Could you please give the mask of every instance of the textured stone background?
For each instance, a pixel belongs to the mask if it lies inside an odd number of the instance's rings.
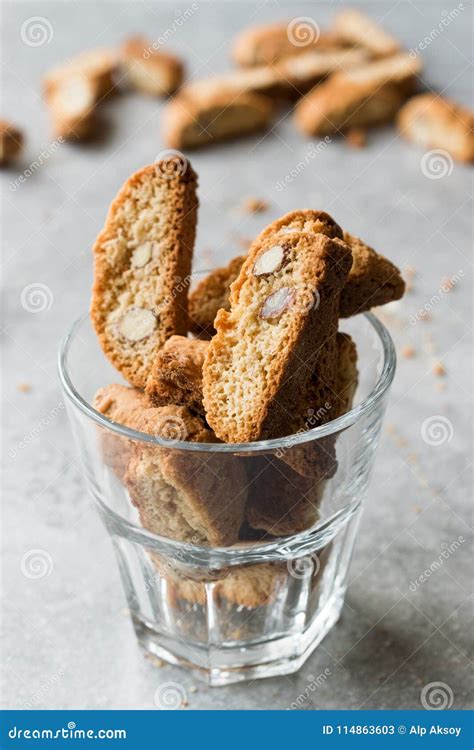
[[[308,152],[311,144],[297,134],[286,114],[267,135],[197,153],[192,161],[200,177],[201,206],[196,264],[202,268],[227,259],[240,251],[239,238],[251,238],[269,221],[291,208],[309,206],[330,211],[337,221],[416,274],[406,299],[383,313],[399,348],[414,347],[412,359],[401,356],[368,500],[353,561],[350,586],[342,619],[297,675],[212,690],[198,685],[190,674],[170,667],[156,668],[138,651],[110,544],[83,487],[56,377],[56,353],[65,330],[88,306],[91,281],[91,246],[117,188],[134,169],[153,160],[163,148],[159,135],[163,104],[131,93],[109,101],[103,109],[108,124],[100,141],[90,146],[63,145],[17,190],[14,181],[50,141],[47,115],[40,96],[40,78],[50,66],[89,46],[115,44],[130,32],[148,32],[153,38],[174,27],[176,5],[109,2],[3,3],[1,112],[26,128],[28,141],[22,164],[2,174],[2,254],[4,289],[3,353],[5,410],[3,531],[4,697],[5,707],[84,708],[152,708],[155,688],[170,679],[185,687],[191,708],[287,708],[306,687],[310,675],[332,672],[302,708],[418,708],[423,686],[438,681],[449,686],[456,709],[468,706],[470,666],[470,465],[470,223],[469,200],[472,185],[470,169],[456,163],[436,180],[422,172],[422,153],[388,128],[372,133],[366,149],[356,152],[337,139],[282,191],[275,187]],[[253,21],[310,15],[323,26],[341,4],[265,2],[199,3],[190,20],[173,33],[169,46],[186,58],[192,76],[202,76],[229,67],[229,43],[236,30]],[[424,81],[430,87],[468,104],[470,88],[470,2],[426,49]],[[412,49],[442,23],[451,7],[434,0],[370,3],[370,12]],[[33,549],[45,550],[54,564],[50,575],[33,581],[21,573],[21,561]],[[22,23],[39,14],[51,24],[52,40],[40,46],[28,46],[21,38]],[[22,292],[29,284],[46,284],[49,309],[33,314],[22,305]],[[459,282],[433,305],[429,320],[410,324],[410,317],[437,293],[444,278],[457,275]],[[410,584],[460,536],[465,541],[426,582],[410,591]],[[268,199],[271,211],[250,218],[240,207],[248,196]],[[429,445],[422,437],[422,424],[431,418],[442,427]],[[446,367],[443,379],[432,372],[436,358]],[[22,382],[32,385],[29,394],[18,390]]]

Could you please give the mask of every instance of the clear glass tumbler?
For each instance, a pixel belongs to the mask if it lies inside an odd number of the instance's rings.
[[[359,380],[352,410],[322,426],[280,439],[247,444],[195,443],[140,433],[108,420],[91,406],[97,389],[121,379],[103,355],[87,315],[77,322],[63,342],[59,363],[60,377],[87,485],[113,542],[136,634],[142,648],[166,661],[192,669],[211,686],[297,671],[339,618],[345,594],[350,559],[396,361],[393,344],[387,330],[375,316],[366,313],[340,322],[357,344]],[[239,503],[266,503],[267,515],[277,509],[275,534],[244,533],[242,540],[227,547],[208,547],[203,541],[203,529],[190,525],[181,542],[154,534],[142,527],[123,474],[131,455],[158,461],[163,453],[192,486],[194,480],[210,494],[202,501],[227,508],[237,496]],[[303,456],[327,467],[320,477],[316,473],[303,493],[291,467]],[[173,497],[157,482],[152,501],[167,513],[174,511]],[[308,529],[290,534],[284,532],[301,522],[301,514]],[[280,525],[281,516],[290,523]]]

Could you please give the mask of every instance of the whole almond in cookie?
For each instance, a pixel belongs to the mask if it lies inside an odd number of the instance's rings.
[[[174,162],[171,169],[166,159],[143,168],[128,179],[111,205],[104,229],[98,237],[94,246],[94,281],[91,308],[91,318],[101,345],[107,357],[129,382],[137,387],[144,388],[156,354],[172,334],[185,334],[188,328],[187,301],[197,214],[196,177],[190,165],[184,158],[182,162]]]

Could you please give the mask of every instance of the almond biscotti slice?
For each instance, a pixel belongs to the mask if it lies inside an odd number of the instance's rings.
[[[184,76],[184,64],[178,57],[160,49],[154,49],[153,42],[142,36],[134,36],[127,39],[122,46],[120,54],[121,66],[128,83],[133,87],[146,94],[162,97],[173,93],[182,83]]]
[[[372,84],[359,81],[352,81],[344,72],[335,74],[313,90],[295,108],[295,121],[298,128],[303,134],[311,136],[329,136],[356,127],[366,128],[387,123],[393,120],[405,97],[398,88],[390,83],[376,88]]]
[[[352,49],[328,50],[315,50],[296,57],[286,58],[275,64],[273,69],[287,84],[287,93],[294,99],[312,90],[316,85],[336,72],[350,70],[370,61],[370,55],[363,49]]]
[[[97,131],[97,120],[94,110],[97,99],[96,85],[92,79],[82,75],[70,75],[57,81],[46,97],[52,120],[54,136],[58,138],[83,140],[88,138]]]
[[[190,293],[188,303],[190,331],[201,336],[211,337],[214,333],[214,320],[219,309],[230,309],[229,297],[230,287],[239,274],[246,257],[242,255],[232,259],[227,266],[213,270],[206,277],[202,279]]]
[[[349,277],[340,298],[339,317],[348,317],[381,305],[400,299],[405,291],[405,283],[398,268],[386,258],[358,238],[344,231],[344,241],[351,247],[353,258],[353,263]]]
[[[144,387],[157,352],[172,334],[186,334],[188,326],[187,300],[197,215],[196,176],[187,160],[171,163],[165,159],[139,170],[128,179],[111,205],[104,228],[94,244],[94,281],[91,308],[91,318],[101,345],[107,357],[129,382],[138,387]]]
[[[273,114],[273,104],[269,98],[255,93],[240,93],[225,88],[221,90],[197,95],[181,94],[168,104],[165,111],[163,125],[164,140],[167,146],[178,149],[190,149],[197,148],[217,142],[250,134],[267,129],[270,125]]]
[[[313,49],[330,49],[340,47],[340,42],[330,34],[320,34],[316,27],[292,25],[292,19],[286,21],[254,26],[245,29],[236,37],[232,51],[232,56],[236,64],[245,67],[251,67],[261,65],[269,65],[283,58],[304,54]]]
[[[353,9],[345,9],[337,14],[334,24],[331,30],[338,39],[343,43],[351,44],[361,46],[367,49],[376,57],[383,57],[395,54],[400,49],[400,45],[398,41],[382,29],[377,23],[360,11]]]
[[[224,546],[236,543],[242,522],[247,495],[247,476],[241,459],[229,454],[211,453],[204,455],[179,449],[135,443],[125,479],[133,503],[138,509],[143,527],[156,534],[195,544]],[[149,434],[160,436],[174,446],[178,439],[193,442],[215,442],[216,438],[212,431],[206,428],[202,420],[192,414],[186,407],[170,406],[147,409],[138,425],[138,429]]]
[[[183,336],[172,336],[158,352],[152,366],[145,391],[151,403],[155,406],[164,406],[171,403],[186,406],[192,411],[204,416],[204,411],[202,401],[202,370],[208,342],[195,339],[190,339]]]
[[[357,361],[358,357],[355,343],[348,333],[338,332],[337,336],[338,356],[337,395],[337,417],[348,412],[352,407],[354,398],[358,383],[358,376]]]
[[[206,354],[203,372],[203,399],[207,420],[218,437],[228,442],[248,442],[289,434],[296,413],[300,412],[302,394],[315,368],[319,350],[333,324],[334,309],[352,262],[351,250],[339,239],[332,240],[321,234],[294,232],[277,238],[271,237],[253,246],[236,281],[231,285],[231,312],[220,310],[215,321],[216,335],[211,341]]]
[[[148,399],[143,392],[137,389],[117,384],[112,384],[99,389],[95,395],[92,403],[95,409],[111,421],[136,430],[138,423],[141,419],[144,411],[149,407]],[[100,447],[104,462],[109,466],[120,481],[122,481],[130,458],[132,443],[126,438],[116,434],[109,430],[99,427]]]
[[[455,103],[430,93],[426,93],[410,99],[399,112],[397,123],[400,133],[409,140],[426,149],[440,149],[445,150],[457,160],[470,163],[474,162],[474,113],[470,110]]]
[[[388,84],[395,86],[399,91],[407,96],[413,93],[417,86],[418,78],[422,70],[422,60],[418,57],[413,57],[407,53],[402,53],[378,60],[343,71],[345,78],[350,83],[372,87],[374,91],[381,86]]]

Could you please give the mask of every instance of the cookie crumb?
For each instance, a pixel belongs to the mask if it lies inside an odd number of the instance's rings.
[[[435,361],[432,367],[432,371],[435,376],[440,377],[444,377],[446,374],[446,369],[443,364],[439,361]]]
[[[402,357],[409,359],[415,357],[416,353],[416,351],[414,347],[407,345],[401,348],[400,353]]]
[[[32,389],[31,385],[28,383],[24,382],[20,382],[17,387],[18,391],[22,393],[29,393]]]
[[[367,142],[367,130],[360,128],[350,128],[345,135],[347,144],[351,147],[357,149],[361,149],[365,147]]]
[[[154,655],[149,653],[145,653],[144,655],[147,660],[151,662],[154,666],[160,668],[164,667],[166,663],[161,659],[160,659]]]
[[[193,685],[189,687],[189,692],[192,693],[196,693],[198,692],[198,688],[194,685]]]
[[[441,392],[443,392],[446,388],[446,386],[445,382],[441,381],[439,381],[435,383],[435,387],[436,391]]]
[[[269,207],[268,202],[262,199],[251,197],[246,199],[244,203],[243,208],[245,212],[251,214],[258,213],[262,213],[268,211]]]

